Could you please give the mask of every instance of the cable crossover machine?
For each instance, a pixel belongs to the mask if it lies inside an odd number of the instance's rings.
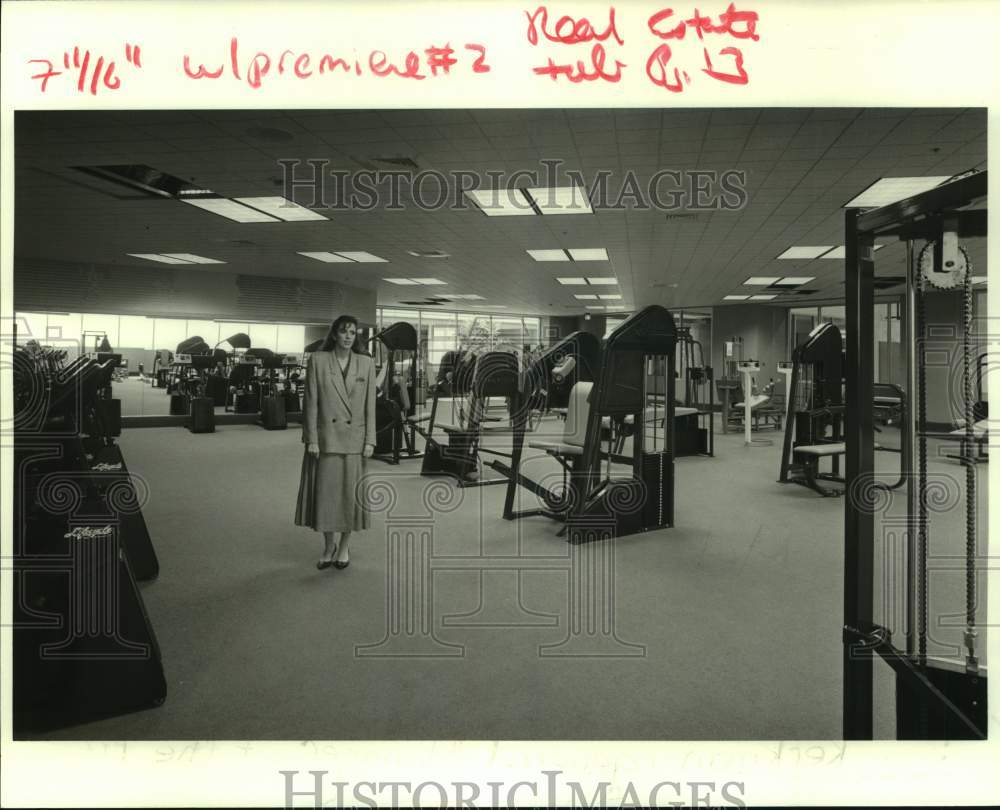
[[[987,734],[987,671],[980,661],[978,633],[976,445],[982,425],[977,427],[971,260],[958,239],[987,236],[987,171],[969,173],[894,204],[867,211],[853,209],[846,211],[847,375],[843,667],[843,734],[845,739],[873,739],[875,660],[885,661],[895,674],[896,736],[900,739],[985,739]],[[952,399],[960,403],[960,460],[965,469],[965,599],[963,643],[964,655],[934,656],[929,648],[929,544],[934,501],[928,469],[928,439],[946,438],[927,429],[928,364],[926,299],[942,289],[960,293],[964,318],[961,339],[961,389]],[[897,238],[908,245],[904,327],[907,335],[907,397],[902,426],[902,457],[907,460],[906,487],[897,494],[879,488],[874,475],[873,293],[876,239]],[[905,530],[905,645],[900,646],[893,637],[893,629],[877,622],[874,614],[876,575],[876,525],[885,535],[878,546],[885,549],[884,569],[895,546],[890,541],[897,510],[878,520],[879,505],[895,498],[902,498]]]

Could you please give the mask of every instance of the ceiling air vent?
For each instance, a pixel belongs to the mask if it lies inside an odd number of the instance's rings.
[[[441,306],[442,302],[438,300],[425,300],[421,301],[402,301],[398,302],[402,305],[413,306]]]
[[[407,253],[412,256],[420,258],[449,258],[450,254],[440,250],[407,250]]]
[[[144,164],[128,164],[126,165],[111,165],[77,166],[70,167],[85,174],[151,195],[169,198],[183,197],[188,198],[203,195],[213,195],[211,191],[199,188],[195,184]]]
[[[352,156],[353,160],[363,167],[370,170],[376,170],[380,168],[388,168],[405,169],[413,171],[417,171],[420,167],[414,159],[403,156],[382,156],[360,157]]]

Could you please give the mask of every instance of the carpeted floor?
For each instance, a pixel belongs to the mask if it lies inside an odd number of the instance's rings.
[[[742,434],[716,435],[716,458],[682,458],[676,462],[676,526],[611,542],[570,548],[545,517],[506,522],[501,519],[504,486],[458,489],[441,479],[419,477],[419,459],[392,466],[370,461],[368,470],[392,486],[396,502],[367,533],[354,535],[349,569],[317,572],[318,534],[292,525],[302,448],[299,428],[270,432],[248,424],[195,435],[182,428],[127,429],[120,442],[132,473],[146,478],[151,495],[143,511],[162,566],[159,579],[141,588],[161,649],[169,691],[162,707],[56,732],[50,739],[823,739],[840,738],[843,500],[776,483],[781,434],[770,447],[744,447]],[[932,576],[934,615],[954,613],[964,605],[963,572],[945,571]],[[943,559],[964,548],[962,513],[935,515],[934,554]],[[428,552],[403,558],[414,568],[400,568],[392,538],[402,533],[407,548],[432,535]],[[879,733],[892,734],[890,681],[880,677]],[[585,594],[613,589],[615,611],[589,610]],[[524,469],[535,478],[558,472],[552,460],[535,457]],[[961,628],[933,622],[935,643],[960,639]],[[571,575],[571,548],[584,572],[600,565],[593,577]],[[413,587],[401,596],[391,584],[401,571]],[[960,473],[954,462],[934,462],[931,468]],[[509,436],[497,435],[486,444],[509,448]],[[888,469],[899,457],[879,454]]]

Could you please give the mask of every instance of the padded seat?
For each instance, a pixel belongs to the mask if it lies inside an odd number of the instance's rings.
[[[809,455],[820,457],[842,455],[846,453],[846,443],[835,443],[799,446],[794,448],[794,453]]]
[[[559,456],[570,456],[577,457],[582,456],[586,441],[587,425],[590,410],[589,399],[593,386],[593,382],[578,382],[571,388],[565,421],[563,425],[563,434],[561,442],[538,441],[529,443],[529,447],[543,450],[548,453]]]
[[[549,453],[566,456],[582,456],[584,448],[580,446],[554,442],[538,441],[540,442],[530,442],[529,447],[543,450]]]
[[[751,410],[759,407],[765,403],[771,398],[768,395],[760,394],[750,396],[750,404]],[[732,407],[740,409],[745,408],[745,402],[738,402]]]
[[[974,423],[973,428],[973,436],[977,439],[983,439],[987,437],[988,433],[987,420],[981,420]],[[964,436],[965,432],[965,427],[961,427],[950,432],[950,435],[960,436]]]

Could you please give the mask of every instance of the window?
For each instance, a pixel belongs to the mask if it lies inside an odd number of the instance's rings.
[[[802,343],[816,325],[819,314],[817,307],[808,307],[804,308],[789,308],[789,345],[786,357],[791,358],[793,350]]]
[[[421,339],[425,343],[428,363],[435,366],[439,364],[445,352],[458,348],[458,333],[455,314],[421,313],[420,321]]]
[[[264,348],[274,351],[277,343],[277,324],[250,323],[248,325],[251,342],[251,346],[255,348]]]
[[[117,349],[119,342],[119,317],[115,315],[91,314],[82,314],[82,332],[89,332],[85,339],[84,351],[91,352],[100,346],[102,332],[106,337],[112,348]]]
[[[286,324],[277,324],[277,338],[276,351],[280,353],[301,353],[305,345],[305,327],[302,325]]]
[[[608,337],[612,332],[626,320],[626,317],[606,317],[604,337]]]
[[[187,337],[200,336],[209,346],[214,348],[219,340],[218,335],[219,329],[218,324],[214,321],[192,320],[186,320],[186,329]]]
[[[82,318],[80,314],[58,313],[49,313],[47,317],[47,330],[44,337],[48,340],[74,341],[79,343],[82,335]]]
[[[154,319],[141,316],[119,316],[119,342],[114,348],[119,349],[129,348],[133,349],[154,350]]]
[[[184,341],[188,336],[187,329],[187,321],[183,319],[163,318],[155,318],[154,323],[154,338],[156,350],[166,349],[172,352],[176,351],[177,345]]]
[[[521,319],[494,317],[490,329],[492,336],[492,348],[503,350],[515,350],[519,352],[523,350],[524,337]]]
[[[47,315],[44,313],[22,313],[20,312],[15,315],[17,334],[17,343],[22,346],[29,340],[44,341],[46,334]]]
[[[219,341],[222,342],[228,341],[228,338],[238,333],[242,333],[249,334],[249,324],[245,323],[229,322],[219,322]],[[221,347],[232,352],[232,348],[227,344]]]

